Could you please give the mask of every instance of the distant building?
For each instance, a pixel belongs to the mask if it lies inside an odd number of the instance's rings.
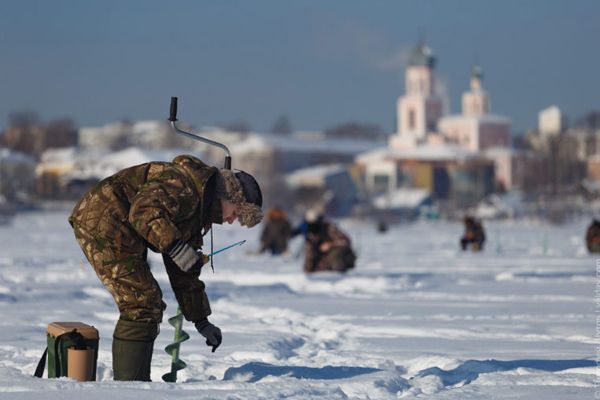
[[[543,110],[539,112],[538,117],[538,131],[542,137],[546,137],[555,136],[561,133],[565,128],[565,120],[559,107],[554,105]]]
[[[329,165],[321,165],[297,170],[286,176],[286,182],[294,199],[294,203],[297,209],[296,211],[301,214],[307,209],[317,207],[324,210],[327,215],[334,216],[344,216],[350,214],[354,205],[358,199],[358,193],[348,166],[340,164],[333,164]]]
[[[400,188],[388,193],[378,195],[373,198],[371,204],[374,209],[375,215],[382,220],[390,223],[390,219],[395,220],[413,220],[431,208],[432,202],[431,194],[429,190],[420,188]]]
[[[537,156],[542,162],[543,166],[527,186],[528,189],[540,192],[546,192],[553,195],[571,194],[579,192],[583,188],[589,190],[594,187],[593,191],[596,195],[596,180],[598,176],[598,157],[600,153],[600,112],[590,112],[579,119],[571,126],[566,125],[566,118],[557,106],[552,106],[539,112],[538,128],[527,133],[526,139],[529,147],[533,149]]]
[[[107,150],[112,149],[119,149],[127,146],[131,143],[132,137],[132,123],[121,121],[113,122],[100,127],[83,127],[79,129],[79,142],[80,146],[90,149],[103,149]]]
[[[168,121],[156,121],[151,120],[147,121],[139,121],[133,124],[132,129],[133,140],[131,145],[147,149],[155,150],[181,147],[183,142],[182,137],[174,132]]]
[[[34,158],[28,155],[5,148],[0,147],[0,197],[2,197],[10,202],[19,202],[28,199],[34,193],[35,185],[35,162]]]
[[[590,158],[600,154],[600,126],[596,129],[581,127],[574,127],[568,129],[563,136],[566,136],[575,143],[575,149],[574,154],[578,160],[584,162]]]
[[[396,134],[390,138],[390,146],[394,148],[404,148],[413,147],[417,144],[425,141],[428,134],[436,132],[437,128],[437,123],[443,112],[443,103],[441,98],[435,91],[435,70],[436,59],[431,50],[422,42],[410,54],[405,76],[405,83],[406,93],[397,100],[397,121]]]
[[[85,148],[99,150],[121,150],[132,146],[154,150],[169,148],[176,148],[184,146],[189,143],[192,148],[195,145],[188,139],[184,139],[173,131],[167,121],[158,121],[149,120],[134,122],[122,121],[112,122],[103,126],[97,127],[84,127],[79,129],[79,145]]]
[[[427,190],[433,199],[460,207],[471,206],[494,190],[494,162],[478,154],[456,146],[429,146],[425,145],[403,150],[386,148],[360,154],[354,162],[361,171],[363,190],[371,196],[392,193],[402,188],[418,188]]]
[[[355,156],[363,152],[376,148],[381,145],[368,140],[326,138],[319,132],[306,133],[300,132],[289,136],[262,134],[249,134],[246,138],[231,146],[233,163],[243,169],[250,171],[259,171],[267,169],[282,173],[288,173],[298,169],[322,164],[343,163],[352,163]]]
[[[494,162],[495,176],[495,188],[500,191],[523,188],[526,184],[534,179],[535,172],[539,170],[542,162],[540,158],[531,152],[503,147],[497,147],[488,149],[483,152],[484,156]]]
[[[114,174],[122,169],[152,161],[170,161],[178,155],[186,152],[177,149],[155,150],[141,149],[137,147],[130,147],[120,151],[111,152],[77,148],[50,150],[43,153],[41,161],[36,168],[37,182],[37,190],[39,197],[47,199],[77,199],[94,184],[100,180]],[[202,154],[188,152],[202,158]]]
[[[410,149],[424,144],[433,145],[455,144],[471,151],[479,151],[495,147],[511,147],[511,121],[507,117],[491,114],[490,98],[483,86],[483,70],[476,65],[472,71],[469,91],[464,93],[462,99],[462,114],[444,116],[444,104],[442,98],[435,88],[435,69],[436,59],[430,49],[425,44],[419,44],[410,54],[405,76],[406,93],[398,99],[396,133],[389,138],[389,147],[396,149]]]
[[[287,186],[283,176],[300,169],[321,165],[338,164],[351,164],[357,155],[366,151],[371,150],[379,146],[376,142],[366,140],[325,138],[321,132],[298,132],[288,136],[263,134],[249,134],[230,147],[233,159],[232,164],[233,168],[242,169],[254,175],[261,184],[266,199],[278,199],[284,197]]]
[[[472,70],[469,90],[462,95],[462,110],[460,114],[444,116],[444,103],[440,94],[436,92],[435,75],[436,60],[431,50],[423,44],[419,44],[410,55],[406,71],[406,93],[398,99],[396,133],[390,137],[389,147],[363,153],[356,157],[355,163],[362,173],[361,178],[362,189],[371,197],[377,196],[378,207],[388,199],[403,201],[407,199],[426,199],[441,202],[451,207],[465,207],[472,206],[496,189],[505,189],[522,184],[525,165],[520,155],[511,151],[511,121],[507,117],[491,114],[490,98],[483,86],[483,70],[476,65]],[[425,193],[429,195],[418,197],[413,193]],[[409,189],[419,189],[414,192]]]
[[[600,154],[590,157],[587,161],[586,170],[587,179],[591,181],[598,182],[600,183]]]
[[[40,162],[36,165],[36,192],[39,198],[44,199],[73,199],[83,192],[84,188],[75,191],[70,189],[71,183],[76,180],[75,176],[79,170],[93,164],[100,156],[98,153],[89,151],[84,152],[75,147],[55,149],[47,150],[41,154]],[[95,176],[85,180],[85,184],[77,185],[87,187],[98,180]]]
[[[490,113],[490,102],[489,97],[482,85],[483,72],[477,65],[473,70],[471,77],[471,90],[464,93],[462,101],[462,114],[447,116],[440,119],[438,129],[445,142],[455,144],[472,151],[478,151],[496,147],[511,147],[511,122],[508,118]]]
[[[76,129],[75,129],[71,120],[65,119],[53,121],[47,124],[41,124],[11,127],[7,128],[0,137],[0,145],[14,150],[23,153],[31,155],[37,158],[44,151],[51,148],[63,148],[77,145],[78,138]]]
[[[118,172],[123,169],[142,164],[155,161],[160,162],[170,162],[177,156],[186,152],[178,149],[150,150],[137,147],[130,147],[116,152],[99,153],[89,162],[84,164],[78,163],[78,168],[73,172],[72,177],[79,179],[90,179],[101,180]],[[188,153],[202,159],[202,154],[189,152]]]

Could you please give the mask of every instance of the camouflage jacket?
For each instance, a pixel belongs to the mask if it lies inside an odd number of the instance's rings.
[[[215,199],[217,168],[208,166],[194,157],[185,155],[176,157],[172,162],[152,162],[127,168],[99,182],[76,205],[69,219],[81,247],[105,286],[109,286],[114,273],[108,266],[115,268],[121,264],[134,269],[138,260],[145,264],[147,248],[163,253],[163,258],[171,285],[185,318],[191,321],[199,321],[212,313],[203,282],[199,279],[200,269],[194,268],[187,272],[181,271],[164,252],[176,241],[183,240],[198,250],[203,244],[203,234],[209,230],[212,223],[222,223],[220,202]],[[157,316],[151,318],[159,319],[165,306],[155,305]],[[151,281],[135,283],[138,286],[153,286]],[[145,279],[154,280],[151,276],[142,275]]]
[[[75,206],[70,221],[83,225],[85,229],[99,233],[118,241],[124,233],[119,224],[129,227],[136,233],[141,244],[157,252],[164,252],[176,241],[181,240],[199,249],[203,244],[203,233],[210,229],[211,223],[221,223],[221,211],[219,202],[213,201],[216,182],[212,177],[218,172],[217,168],[208,166],[193,156],[183,155],[175,158],[172,163],[164,162],[150,162],[125,169],[101,181]],[[136,238],[123,238],[127,243]]]

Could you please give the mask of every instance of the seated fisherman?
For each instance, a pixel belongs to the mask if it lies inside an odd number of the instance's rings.
[[[485,232],[481,222],[470,216],[464,217],[465,232],[460,242],[463,251],[467,250],[470,243],[472,251],[479,251],[483,250],[483,246],[485,241]]]
[[[325,220],[323,216],[313,210],[309,210],[306,214],[305,219],[301,225],[293,231],[293,235],[301,233],[305,234],[305,252],[304,271],[308,273],[323,271],[330,271],[345,272],[350,269],[354,268],[356,257],[351,247],[351,239],[344,233],[332,222]]]

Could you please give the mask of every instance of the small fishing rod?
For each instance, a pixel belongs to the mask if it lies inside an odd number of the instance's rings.
[[[245,243],[246,241],[247,240],[244,240],[240,241],[224,247],[211,253],[207,255],[207,257],[211,257],[222,252],[227,250],[233,247],[241,245]]]

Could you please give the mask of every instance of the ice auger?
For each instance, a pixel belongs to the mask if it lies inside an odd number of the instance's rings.
[[[176,382],[177,378],[177,371],[186,368],[186,363],[179,358],[180,344],[191,337],[182,329],[183,321],[183,316],[179,307],[176,315],[168,319],[168,322],[175,328],[174,341],[165,347],[165,351],[172,357],[171,372],[163,375],[162,378],[165,382]],[[203,142],[223,149],[226,153],[224,165],[224,169],[231,170],[231,155],[229,149],[223,144],[200,136],[192,133],[181,130],[176,126],[178,101],[177,97],[171,97],[169,121],[175,132],[195,140]],[[236,245],[243,244],[244,241],[227,247],[232,247]],[[212,256],[211,258],[211,269],[212,267]],[[209,254],[211,256],[217,252]],[[212,235],[211,237],[211,246],[212,244]],[[222,248],[219,252],[223,250]]]
[[[172,356],[171,372],[163,375],[162,378],[165,382],[176,382],[177,376],[177,371],[185,368],[187,364],[179,358],[180,344],[191,337],[182,329],[183,321],[183,316],[179,307],[178,307],[176,315],[168,320],[169,324],[175,328],[174,341],[165,347],[165,352]],[[211,253],[208,256],[212,258],[212,256],[227,250],[236,246],[243,245],[247,240],[242,240],[227,246]]]
[[[187,365],[184,361],[179,358],[180,344],[190,338],[189,334],[182,329],[183,321],[183,316],[179,307],[178,307],[176,315],[168,319],[168,323],[174,327],[175,329],[174,341],[165,347],[165,351],[172,356],[171,368],[171,372],[167,373],[162,376],[163,381],[168,382],[176,382],[177,378],[177,372],[185,368]]]

